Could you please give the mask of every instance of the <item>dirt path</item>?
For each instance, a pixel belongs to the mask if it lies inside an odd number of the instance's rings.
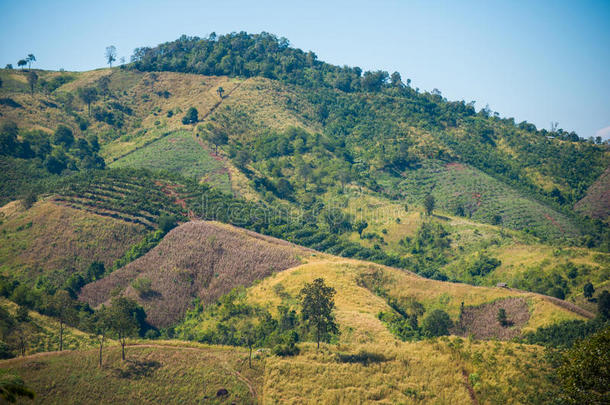
[[[472,386],[470,385],[469,376],[467,372],[463,367],[462,370],[462,374],[464,378],[464,383],[468,391],[471,398],[473,404],[475,405],[479,405],[475,392]]]
[[[141,145],[140,145],[124,154],[117,157],[108,163],[110,164],[119,160],[135,152],[148,146],[153,143],[158,141],[172,134],[178,130],[173,130],[167,132],[156,138],[150,140]],[[227,92],[224,97],[212,106],[199,120],[199,123],[203,121],[217,109],[222,103],[226,99],[236,90],[244,83],[249,79],[245,79],[244,81],[237,83],[237,85]]]

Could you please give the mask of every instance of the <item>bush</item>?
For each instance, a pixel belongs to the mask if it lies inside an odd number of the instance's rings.
[[[176,218],[172,215],[163,214],[159,217],[158,222],[159,229],[165,234],[177,226],[177,222]]]
[[[194,107],[190,107],[192,108],[189,108],[186,114],[182,119],[182,123],[186,125],[189,124],[193,124],[198,122],[198,111]]]
[[[152,283],[150,279],[143,277],[144,278],[139,278],[135,280],[130,285],[135,289],[138,294],[140,298],[147,298],[153,295],[154,291],[152,288]]]
[[[423,331],[426,336],[431,337],[441,336],[449,334],[449,329],[453,326],[453,322],[451,320],[449,316],[445,311],[437,309],[431,312],[428,316],[424,318],[422,326]]]

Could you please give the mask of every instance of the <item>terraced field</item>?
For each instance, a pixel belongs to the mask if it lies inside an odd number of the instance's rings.
[[[448,212],[454,213],[461,206],[465,215],[470,217],[474,220],[491,223],[496,215],[500,215],[502,225],[514,229],[524,230],[546,238],[550,240],[573,236],[581,234],[576,225],[566,216],[532,199],[521,194],[503,183],[484,173],[467,165],[455,163],[446,165],[432,161],[422,165],[419,169],[408,171],[405,178],[399,185],[400,190],[409,202],[418,203],[422,202],[426,194],[430,193],[435,197],[437,207]]]
[[[113,168],[127,167],[134,168],[144,168],[154,170],[161,170],[180,174],[187,177],[193,177],[200,181],[207,181],[213,186],[223,191],[231,193],[231,185],[228,172],[220,158],[211,155],[209,151],[200,140],[196,140],[190,131],[183,130],[171,133],[113,162],[109,166]]]

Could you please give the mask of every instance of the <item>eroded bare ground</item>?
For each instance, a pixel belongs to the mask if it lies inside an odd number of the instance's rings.
[[[465,307],[459,320],[451,332],[456,335],[465,336],[471,335],[477,339],[485,339],[496,338],[502,340],[507,340],[521,335],[521,329],[528,321],[530,317],[529,308],[527,302],[522,298],[506,298],[474,307]],[[498,314],[501,307],[505,310],[508,323],[506,326],[501,325],[498,319]]]

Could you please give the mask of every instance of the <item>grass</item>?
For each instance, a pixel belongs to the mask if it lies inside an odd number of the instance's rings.
[[[248,301],[266,307],[272,312],[282,303],[296,307],[298,294],[305,283],[319,277],[324,278],[326,283],[338,290],[335,299],[337,320],[340,325],[341,333],[340,342],[347,344],[366,344],[370,343],[393,344],[396,340],[376,316],[381,311],[391,311],[384,299],[358,284],[358,278],[363,276],[378,276],[382,281],[382,285],[388,296],[398,299],[414,299],[422,304],[427,312],[437,309],[445,310],[454,321],[458,320],[462,301],[467,306],[478,306],[499,300],[516,297],[526,301],[530,312],[529,317],[522,327],[523,332],[570,319],[583,319],[583,317],[539,295],[500,288],[475,287],[464,284],[444,282],[426,279],[397,269],[356,261],[331,258],[327,260],[314,261],[276,274],[265,279],[247,290]]]
[[[5,275],[31,281],[43,274],[50,278],[52,273],[65,281],[73,271],[83,270],[94,261],[102,261],[108,269],[115,260],[119,258],[134,244],[141,240],[147,232],[143,226],[59,205],[47,200],[38,202],[28,210],[24,210],[19,200],[0,208],[0,271]]]
[[[127,348],[127,362],[121,362],[120,347],[109,347],[105,352],[103,369],[97,366],[97,350],[66,352],[33,356],[23,359],[16,359],[0,362],[0,367],[9,369],[23,378],[27,386],[34,390],[36,397],[33,403],[58,404],[141,403],[162,403],[166,404],[197,403],[219,404],[224,403],[255,404],[256,400],[250,390],[250,386],[255,393],[260,392],[262,370],[260,363],[254,362],[255,369],[248,369],[245,350],[232,348],[193,346],[172,346],[160,344],[153,347],[141,346],[131,346]],[[224,387],[228,392],[227,396],[217,398],[217,392]]]
[[[525,404],[537,400],[544,402],[556,391],[547,378],[551,374],[551,370],[544,360],[542,348],[502,342],[485,342],[455,338],[444,338],[413,343],[402,342],[391,345],[370,345],[342,346],[326,345],[317,353],[314,345],[304,345],[300,356],[285,358],[271,357],[265,362],[264,403],[308,404],[362,404],[367,403],[400,404],[483,403]],[[341,361],[337,351],[347,351],[351,353],[367,353],[383,360],[366,365]],[[472,388],[474,400],[467,388]]]
[[[25,351],[26,355],[59,350],[59,332],[60,326],[58,321],[53,318],[42,315],[35,311],[29,311],[29,321],[20,323],[24,328],[26,339],[26,346]],[[81,350],[95,347],[96,343],[88,334],[74,328],[65,325],[63,339],[64,350]],[[0,297],[0,307],[8,311],[14,317],[17,311],[18,305],[13,302]],[[18,355],[18,341],[10,342],[12,347],[15,348],[14,354]],[[108,344],[114,344],[110,340]],[[18,337],[14,336],[13,340]]]
[[[201,299],[207,305],[237,286],[249,286],[254,282],[274,273],[296,265],[300,263],[299,256],[308,256],[309,252],[288,243],[226,225],[210,222],[198,221],[185,224],[173,230],[163,239],[159,245],[137,260],[105,277],[84,287],[79,298],[94,307],[108,300],[114,295],[121,293],[137,299],[144,307],[148,316],[148,322],[158,327],[167,327],[179,321],[196,298]],[[144,297],[133,288],[133,283],[142,279],[150,279],[152,293]]]
[[[135,151],[111,163],[109,167],[130,167],[175,172],[187,177],[194,177],[198,180],[210,180],[211,185],[223,191],[231,193],[231,186],[229,176],[221,161],[211,156],[210,152],[199,143],[190,132],[182,130],[174,132],[157,140],[141,149]]]

